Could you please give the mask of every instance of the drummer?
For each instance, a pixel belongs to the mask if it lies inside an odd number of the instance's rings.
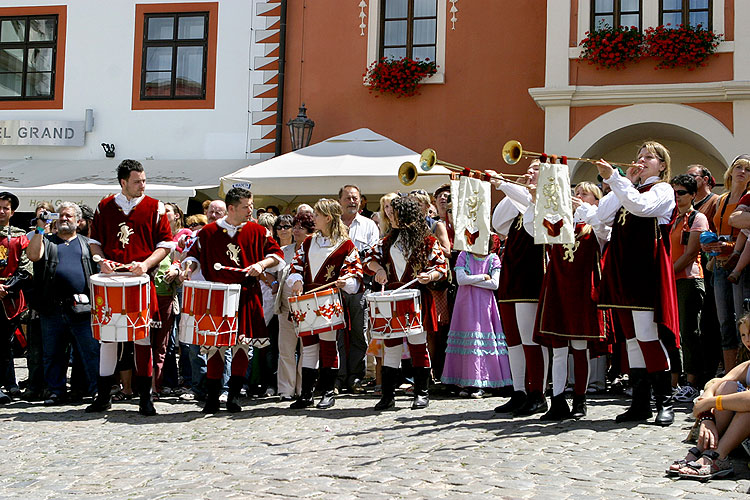
[[[146,175],[143,167],[139,161],[125,159],[117,166],[117,176],[122,192],[105,198],[98,205],[91,227],[90,245],[92,254],[102,256],[113,261],[128,264],[128,269],[135,277],[151,272],[166,257],[173,246],[170,224],[165,214],[165,208],[162,202],[145,195]],[[149,336],[135,341],[134,354],[136,377],[136,386],[140,395],[139,413],[148,417],[156,413],[151,397],[153,367],[151,342]],[[98,382],[98,395],[95,401],[86,408],[86,412],[100,412],[111,408],[110,390],[113,384],[118,357],[118,342],[102,342],[100,346],[100,364]],[[154,310],[158,313],[155,289],[151,281],[151,319],[154,320]],[[102,260],[101,271],[108,274],[115,270],[106,262]]]
[[[418,201],[411,197],[396,197],[391,202],[392,210],[388,215],[393,229],[369,252],[365,259],[366,268],[373,273],[376,282],[393,290],[415,279],[420,284],[409,287],[421,289],[421,304],[423,327],[422,333],[406,336],[414,370],[414,397],[411,409],[424,409],[429,405],[428,385],[430,380],[431,362],[426,346],[427,332],[435,332],[437,328],[437,317],[432,295],[424,285],[447,278],[448,267],[444,254],[436,238],[431,235]],[[374,410],[384,410],[395,406],[394,393],[398,381],[403,342],[402,338],[384,339],[385,350],[382,374],[382,396]]]
[[[341,219],[342,211],[341,205],[335,200],[322,198],[314,206],[315,233],[304,241],[294,257],[290,274],[286,283],[294,295],[300,295],[323,285],[330,284],[349,294],[355,294],[360,289],[363,273],[358,251],[348,236],[348,229]],[[331,408],[335,404],[334,389],[339,367],[339,356],[337,342],[337,330],[315,335],[302,336],[302,381],[301,396],[289,407],[293,409],[307,408],[313,404],[313,391],[316,383],[319,360],[321,366],[320,379],[323,396],[316,408]]]
[[[232,347],[232,362],[228,396],[226,407],[229,412],[238,412],[242,410],[239,400],[249,362],[248,350],[251,343],[258,347],[265,347],[270,344],[263,313],[261,289],[257,277],[267,270],[272,271],[279,265],[284,266],[283,253],[267,228],[249,220],[253,209],[252,192],[243,188],[231,188],[226,195],[227,215],[207,225],[200,231],[183,264],[185,268],[184,277],[189,280],[198,270],[207,281],[231,284],[238,283],[242,285],[240,299],[238,344],[230,346],[208,346],[206,382],[207,398],[203,413],[217,413],[220,408],[221,381],[224,370],[224,356],[228,347]],[[217,263],[222,266],[247,269],[247,273],[214,268]]]

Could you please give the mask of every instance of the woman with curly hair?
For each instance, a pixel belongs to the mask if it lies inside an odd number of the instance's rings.
[[[298,295],[334,281],[336,287],[350,294],[356,293],[360,287],[362,278],[362,267],[357,249],[348,236],[348,229],[341,219],[342,208],[336,200],[321,198],[314,206],[314,217],[316,233],[304,241],[294,257],[290,275],[286,282],[291,289],[293,295]],[[339,357],[337,345],[337,330],[302,337],[302,385],[300,398],[289,407],[293,409],[307,408],[313,404],[313,391],[317,377],[319,359],[321,366],[321,387],[325,393],[316,407],[323,409],[332,407],[335,403],[334,388],[339,366]]]
[[[414,398],[411,409],[427,408],[429,402],[428,389],[431,367],[431,363],[426,344],[427,332],[437,330],[437,321],[434,303],[426,285],[431,282],[446,279],[448,267],[442,250],[437,240],[430,232],[418,202],[410,197],[396,197],[391,202],[392,211],[390,218],[391,231],[368,254],[365,261],[367,269],[373,273],[376,282],[390,289],[395,289],[416,278],[420,284],[411,287],[421,289],[421,305],[423,328],[422,333],[406,336],[414,370]],[[374,409],[384,410],[395,406],[394,396],[402,354],[403,338],[384,339],[385,350],[382,377],[382,397]]]

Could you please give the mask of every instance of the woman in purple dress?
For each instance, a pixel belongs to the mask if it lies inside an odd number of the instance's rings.
[[[498,388],[511,385],[512,381],[506,344],[495,299],[494,292],[498,288],[500,271],[500,258],[494,253],[479,255],[462,251],[458,257],[455,269],[458,289],[447,342],[445,364],[441,379],[443,383],[457,385],[464,388],[467,395],[481,399],[486,388]]]

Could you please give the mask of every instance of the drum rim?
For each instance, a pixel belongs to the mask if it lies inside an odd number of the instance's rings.
[[[183,287],[186,286],[189,288],[194,288],[206,290],[237,291],[241,291],[241,285],[236,283],[226,283],[216,282],[205,280],[188,280],[183,282]]]
[[[106,287],[108,283],[120,285],[128,283],[134,285],[147,284],[150,280],[149,276],[145,274],[138,276],[132,275],[132,273],[96,273],[89,277],[91,283]]]

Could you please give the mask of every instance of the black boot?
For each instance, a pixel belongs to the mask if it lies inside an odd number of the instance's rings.
[[[96,397],[92,404],[85,408],[85,412],[88,413],[102,412],[111,409],[111,391],[114,380],[114,376],[103,376],[99,375],[97,380],[98,392]]]
[[[647,372],[645,368],[631,368],[629,377],[632,389],[632,399],[631,404],[627,411],[617,416],[615,420],[619,423],[623,422],[648,420],[652,415],[650,404],[650,393],[651,386],[649,381]]]
[[[400,371],[399,369],[386,366],[381,367],[381,378],[382,376],[381,389],[382,393],[380,401],[375,405],[374,410],[379,411],[389,409],[395,407],[395,388],[398,382]]]
[[[157,413],[153,404],[152,397],[152,376],[135,376],[136,384],[139,394],[139,408],[138,412],[142,415],[147,416],[153,416]]]
[[[575,419],[579,419],[584,417],[587,413],[586,395],[575,395],[574,393],[572,404],[571,417]]]
[[[562,393],[556,396],[552,396],[549,411],[540,417],[540,420],[547,421],[558,421],[571,418],[571,412],[564,394]]]
[[[313,393],[317,378],[318,369],[302,368],[302,382],[301,393],[298,399],[290,405],[290,409],[299,409],[306,408],[313,405]]]
[[[513,412],[513,417],[528,416],[538,413],[545,413],[548,409],[548,405],[545,397],[542,392],[532,392],[527,395],[525,403]]]
[[[413,368],[414,380],[414,396],[411,408],[413,410],[426,408],[429,404],[428,384],[429,385],[431,369],[429,368]]]
[[[657,412],[655,423],[661,426],[668,426],[672,424],[674,420],[673,402],[671,380],[671,374],[668,370],[664,371],[648,374],[652,384]]]
[[[233,375],[229,377],[228,386],[228,397],[226,405],[226,410],[233,413],[240,412],[242,409],[239,400],[241,392],[245,379],[243,376]]]
[[[315,408],[322,409],[326,409],[335,405],[335,394],[334,390],[339,370],[336,368],[321,368],[321,387],[323,391],[323,396]]]
[[[222,387],[222,379],[211,379],[205,378],[206,394],[206,399],[205,404],[202,410],[202,413],[213,414],[220,412],[220,401],[219,399]]]
[[[503,404],[504,405],[497,406],[494,410],[495,413],[511,413],[515,411],[522,406],[525,402],[527,398],[526,393],[522,391],[514,391],[511,396],[510,400]]]

